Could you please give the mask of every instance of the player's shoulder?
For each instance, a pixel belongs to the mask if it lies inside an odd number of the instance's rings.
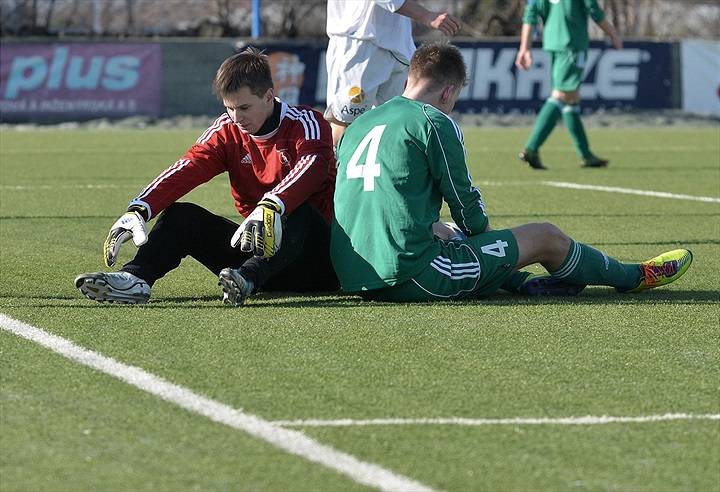
[[[457,124],[453,118],[444,112],[440,110],[434,106],[430,104],[424,103],[422,106],[422,111],[426,118],[434,124],[436,125],[457,127]]]
[[[302,126],[312,125],[314,127],[330,128],[329,124],[325,119],[322,113],[309,106],[299,105],[294,106],[292,105],[285,104],[281,115],[281,119],[287,119],[293,122],[294,124]]]
[[[290,119],[295,121],[324,120],[324,118],[320,112],[309,106],[301,105],[291,105],[284,102],[284,115]]]
[[[227,113],[224,113],[214,121],[212,125],[205,130],[201,136],[197,139],[196,143],[200,144],[204,144],[211,140],[221,138],[231,133],[235,127],[234,123]]]
[[[284,103],[281,115],[280,132],[294,135],[299,138],[303,138],[306,140],[324,140],[332,143],[332,131],[329,123],[320,112],[309,106],[299,105],[295,106]]]
[[[446,143],[451,140],[455,142],[455,138],[462,143],[464,140],[463,133],[458,123],[450,116],[440,110],[429,104],[424,104],[422,107],[424,115],[433,133]]]

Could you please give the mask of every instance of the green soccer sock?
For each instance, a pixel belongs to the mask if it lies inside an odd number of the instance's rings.
[[[565,126],[568,131],[581,158],[589,158],[593,156],[590,150],[586,133],[581,118],[580,107],[577,103],[570,105],[566,105],[562,110],[562,118]]]
[[[639,282],[640,272],[637,263],[626,264],[608,256],[604,253],[582,243],[573,240],[567,257],[559,269],[551,274],[572,283],[582,285],[605,285],[627,290],[637,287]]]
[[[538,113],[534,128],[525,145],[525,148],[533,152],[537,152],[553,130],[562,115],[563,102],[558,99],[550,97],[546,101]]]

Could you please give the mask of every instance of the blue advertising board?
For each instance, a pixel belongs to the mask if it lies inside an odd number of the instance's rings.
[[[672,43],[626,42],[623,50],[615,50],[604,42],[591,42],[581,93],[583,111],[590,112],[600,109],[668,109],[673,107],[673,68]],[[533,51],[534,65],[528,72],[517,69],[514,64],[518,42],[457,42],[467,63],[470,81],[461,94],[455,110],[462,113],[534,113],[551,93],[548,56],[538,45]],[[275,77],[280,86],[279,95],[290,103],[317,106],[325,106],[327,77],[324,48],[291,44],[270,44],[263,47],[275,61],[273,68]]]
[[[183,114],[196,115],[213,115],[222,109],[210,88],[216,69],[230,53],[243,49],[244,43],[227,40],[197,45],[193,43],[2,43],[0,62],[0,122],[47,122],[101,118],[119,118],[135,115],[170,117]],[[588,113],[603,109],[640,110],[674,109],[682,107],[680,82],[681,60],[677,43],[626,42],[624,49],[617,51],[604,43],[593,40],[588,55],[588,61],[581,90],[583,112]],[[462,92],[455,109],[461,113],[534,114],[550,94],[550,78],[547,54],[537,45],[533,51],[534,63],[529,71],[518,70],[514,65],[518,45],[516,41],[458,41],[469,70],[469,82]],[[327,77],[325,61],[326,40],[304,41],[264,41],[252,44],[267,51],[272,66],[277,95],[290,104],[304,104],[321,109],[325,108]]]

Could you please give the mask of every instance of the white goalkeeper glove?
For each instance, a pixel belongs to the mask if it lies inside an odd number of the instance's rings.
[[[280,205],[269,199],[263,198],[258,205],[243,222],[233,235],[230,242],[232,247],[240,246],[242,252],[251,252],[255,257],[270,258],[280,249],[282,238],[282,221]]]
[[[140,213],[136,211],[129,211],[122,215],[115,223],[110,230],[103,247],[105,264],[109,267],[114,267],[121,245],[126,241],[132,237],[134,244],[139,247],[148,241],[147,235],[145,221]]]

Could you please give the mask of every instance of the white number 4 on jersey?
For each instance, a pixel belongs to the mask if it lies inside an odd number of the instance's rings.
[[[382,135],[387,125],[381,125],[373,128],[364,138],[353,154],[347,166],[346,175],[347,179],[364,178],[364,191],[374,191],[374,179],[380,176],[381,169],[380,165],[377,161],[377,153]],[[364,163],[359,162],[367,148],[367,152]]]

